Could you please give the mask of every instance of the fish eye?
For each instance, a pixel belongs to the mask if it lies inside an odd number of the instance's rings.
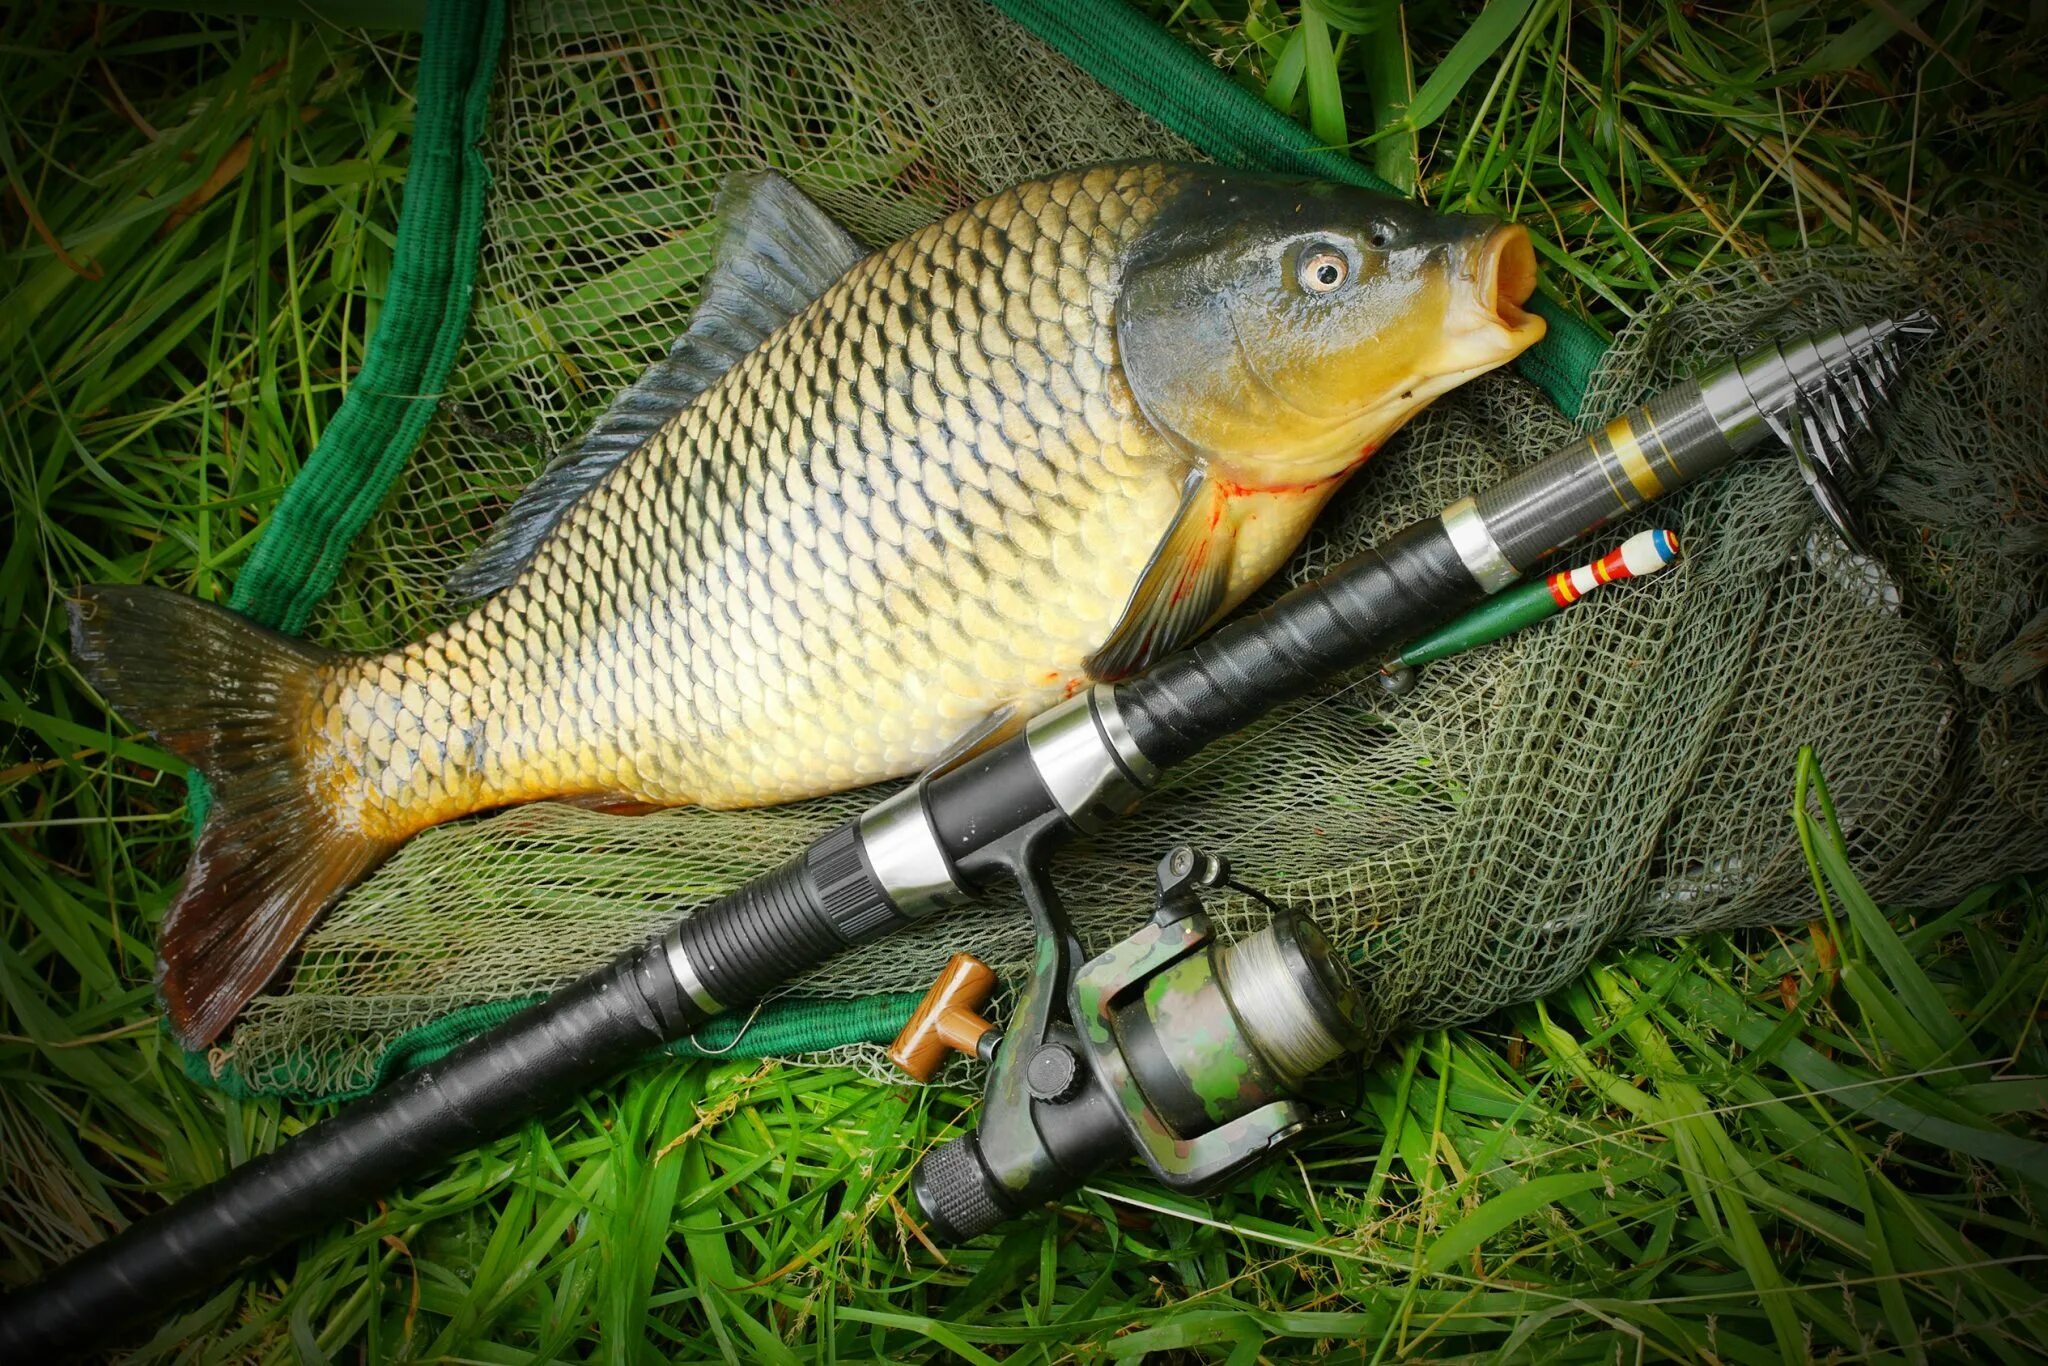
[[[1314,244],[1303,251],[1297,270],[1297,279],[1302,288],[1313,294],[1327,294],[1342,286],[1350,275],[1349,261],[1342,252],[1326,244]]]

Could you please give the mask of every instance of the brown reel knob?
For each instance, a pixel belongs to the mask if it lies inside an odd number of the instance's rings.
[[[993,970],[970,954],[954,953],[888,1051],[888,1058],[916,1081],[929,1081],[950,1049],[975,1057],[980,1040],[995,1028],[978,1013],[994,991],[996,980]]]

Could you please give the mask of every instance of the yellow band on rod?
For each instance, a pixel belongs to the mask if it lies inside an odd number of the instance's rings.
[[[1660,497],[1664,491],[1663,484],[1652,468],[1627,418],[1622,416],[1606,425],[1604,433],[1625,474],[1639,495],[1646,501]]]

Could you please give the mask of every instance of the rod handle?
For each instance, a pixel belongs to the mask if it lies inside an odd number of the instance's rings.
[[[74,1356],[116,1338],[134,1322],[215,1286],[236,1269],[342,1217],[359,1217],[372,1200],[537,1116],[562,1108],[598,1078],[638,1060],[665,1041],[689,1032],[708,1018],[679,996],[659,942],[634,950],[424,1067],[166,1208],[144,1217],[41,1280],[0,1299],[0,1361],[27,1362]]]

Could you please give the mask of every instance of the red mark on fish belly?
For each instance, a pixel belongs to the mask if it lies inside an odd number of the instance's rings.
[[[1049,670],[1043,676],[1043,685],[1049,687],[1061,687],[1062,700],[1071,698],[1087,684],[1087,677],[1064,676],[1059,670]]]
[[[1248,485],[1236,483],[1218,476],[1215,483],[1218,491],[1226,497],[1237,497],[1249,495],[1279,495],[1309,493],[1319,491],[1349,476],[1374,454],[1376,447],[1367,444],[1350,464],[1331,474],[1315,480],[1269,485]]]

